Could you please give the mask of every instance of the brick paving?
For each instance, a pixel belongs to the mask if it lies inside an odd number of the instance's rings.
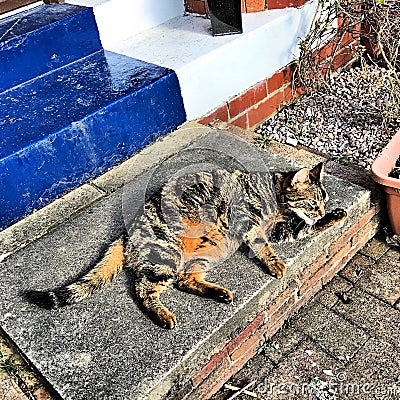
[[[17,352],[10,343],[0,336],[0,400],[56,400],[56,398],[51,396],[45,386],[45,384],[41,379],[23,359],[19,356]]]
[[[234,399],[317,399],[322,400],[355,399],[365,400],[374,399],[400,399],[400,252],[388,246],[382,236],[378,234],[356,255],[350,263],[323,288],[307,305],[285,323],[284,327],[266,343],[260,342],[259,352],[226,384],[242,389],[248,384],[247,393],[238,394]],[[211,399],[216,400],[226,400],[232,398],[238,392],[225,386]]]
[[[26,397],[16,382],[11,379],[11,377],[5,374],[1,374],[3,375],[0,375],[0,399],[5,400],[22,400],[26,399]]]

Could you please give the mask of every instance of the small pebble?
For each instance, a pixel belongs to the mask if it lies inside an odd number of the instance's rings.
[[[286,139],[286,143],[290,145],[295,146],[298,144],[298,140],[295,138],[291,137],[287,137]]]

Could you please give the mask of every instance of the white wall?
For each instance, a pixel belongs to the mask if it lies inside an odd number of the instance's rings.
[[[68,3],[86,6],[93,7],[102,43],[104,47],[108,47],[115,43],[128,38],[138,33],[163,23],[168,20],[184,13],[184,0],[67,0]]]

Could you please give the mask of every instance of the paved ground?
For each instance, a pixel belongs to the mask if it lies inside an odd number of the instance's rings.
[[[341,273],[337,276],[303,309],[295,316],[286,322],[283,328],[268,343],[260,343],[259,353],[238,373],[227,383],[231,385],[242,388],[249,384],[248,393],[238,395],[235,399],[363,399],[400,399],[400,252],[388,246],[379,234],[360,251]],[[226,400],[234,397],[235,391],[225,386],[212,400]]]
[[[400,399],[400,252],[388,246],[379,234],[369,242],[340,274],[333,279],[311,302],[294,317],[287,321],[282,329],[268,343],[261,343],[259,352],[228,384],[241,388],[252,383],[245,393],[238,395],[236,399],[369,399]],[[0,400],[52,399],[41,382],[24,362],[2,341],[0,345]],[[235,394],[235,390],[224,387],[213,400],[227,400]]]
[[[46,400],[52,400],[53,398],[44,386],[44,382],[32,370],[4,340],[3,334],[1,331],[0,340],[0,400],[25,400],[29,399]]]

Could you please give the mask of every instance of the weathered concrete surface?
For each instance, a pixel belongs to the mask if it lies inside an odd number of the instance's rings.
[[[245,153],[235,140],[229,142],[221,133],[211,132],[173,157],[173,153],[160,166],[143,174],[131,181],[128,176],[129,184],[98,201],[92,206],[48,234],[8,257],[1,264],[2,278],[0,283],[1,325],[7,334],[64,399],[141,399],[147,391],[151,400],[163,397],[175,383],[184,380],[229,338],[242,329],[254,316],[269,293],[293,279],[306,261],[314,258],[330,245],[331,241],[351,226],[369,206],[369,192],[330,176],[326,176],[326,185],[332,200],[328,208],[344,207],[350,215],[347,220],[319,236],[305,239],[285,249],[280,245],[276,250],[290,267],[284,280],[277,280],[267,275],[254,260],[250,260],[244,252],[238,251],[226,262],[210,273],[210,279],[224,285],[233,291],[235,301],[231,306],[172,290],[163,295],[164,303],[178,315],[178,324],[175,330],[166,331],[154,325],[138,307],[132,294],[132,284],[130,274],[121,274],[115,282],[85,302],[58,310],[46,311],[31,305],[23,298],[23,291],[50,288],[67,282],[87,269],[100,255],[105,246],[122,232],[124,220],[130,220],[129,208],[141,201],[148,188],[150,192],[170,176],[197,165],[241,167],[285,170],[294,167],[288,160],[268,153]]]
[[[0,231],[0,260],[5,258],[14,252],[42,236],[61,224],[70,217],[77,214],[97,201],[105,195],[98,188],[85,184],[51,203],[47,206],[33,213],[28,217],[20,221],[6,229]]]

